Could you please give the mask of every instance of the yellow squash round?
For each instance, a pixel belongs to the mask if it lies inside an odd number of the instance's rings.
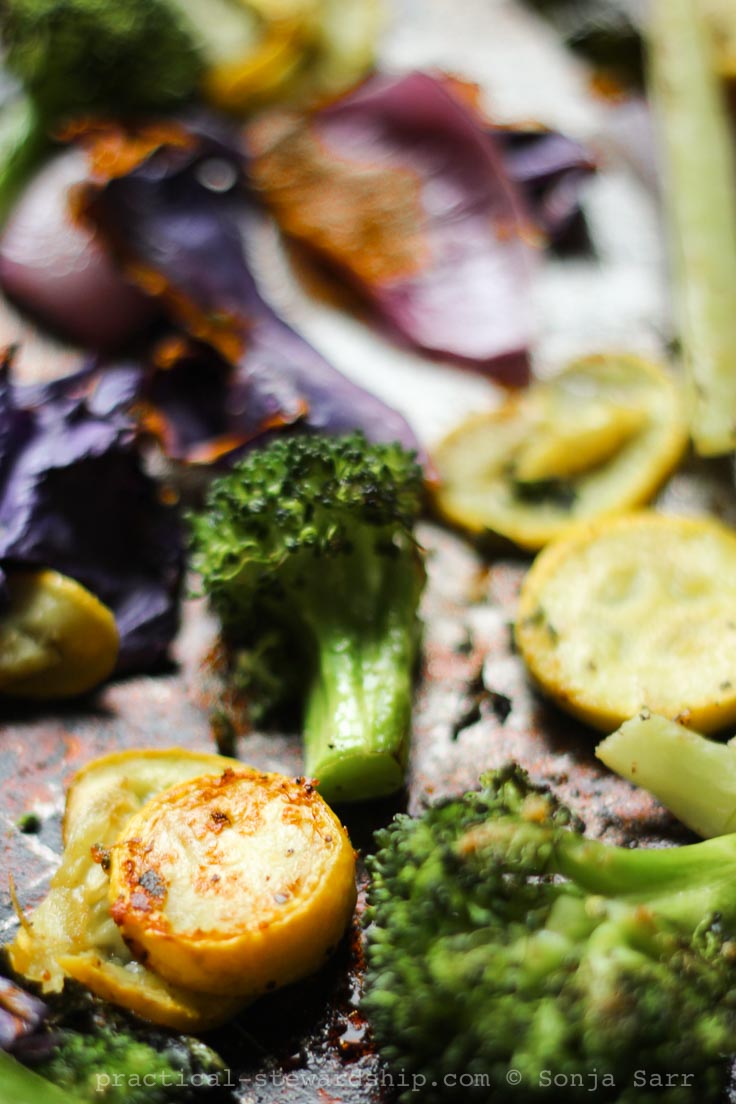
[[[313,973],[321,966],[343,934],[355,905],[354,852],[338,819],[309,782],[240,766],[185,782],[152,798],[129,822],[112,849],[109,896],[112,915],[132,953],[160,977],[196,992],[235,995],[247,1000]]]
[[[620,512],[645,504],[680,460],[687,444],[687,428],[679,386],[664,368],[632,355],[598,355],[582,358],[550,380],[534,384],[526,391],[513,395],[498,409],[472,417],[451,433],[438,447],[434,456],[440,479],[436,495],[437,510],[449,521],[475,534],[493,534],[534,552],[579,522]]]
[[[243,1003],[242,999],[194,993],[163,980],[134,960],[109,913],[109,877],[104,862],[112,844],[130,819],[156,792],[206,772],[222,771],[239,763],[221,756],[176,748],[163,750],[132,750],[117,752],[95,759],[75,774],[68,790],[63,825],[64,854],[45,899],[34,911],[31,924],[23,925],[8,951],[11,964],[18,973],[39,984],[44,992],[60,992],[67,977],[77,980],[99,996],[124,1007],[147,1020],[179,1031],[198,1031],[214,1027],[232,1017]]]
[[[118,652],[118,633],[113,613],[78,582],[53,570],[9,572],[7,580],[9,605],[0,618],[0,694],[32,698],[59,698],[75,696],[89,691],[110,676],[116,663]]]
[[[581,526],[540,553],[522,584],[516,626],[516,642],[529,670],[544,691],[563,708],[601,731],[611,731],[644,707],[707,733],[736,722],[736,533],[713,519],[674,517],[643,511]]]
[[[121,751],[94,760],[75,775],[68,790],[63,827],[64,854],[45,899],[23,925],[8,951],[12,967],[47,992],[60,992],[66,978],[74,978],[101,997],[125,1007],[145,1019],[176,1030],[195,1031],[216,1027],[264,990],[317,969],[344,932],[355,901],[354,854],[340,822],[307,783],[257,771],[227,757],[175,748]],[[151,842],[152,862],[159,856],[163,842],[156,813],[186,807],[186,822],[166,821],[174,836],[206,826],[204,837],[221,841],[208,850],[214,864],[205,876],[189,855],[177,870],[176,886],[193,908],[189,917],[208,923],[208,938],[172,939],[173,971],[158,973],[141,950],[141,944],[114,920],[110,904],[119,902],[119,860],[139,833]],[[242,848],[231,848],[223,813],[254,829],[247,869]],[[251,946],[259,961],[248,964],[249,982],[240,974],[223,984],[223,962],[238,963],[245,942]],[[149,881],[141,869],[142,883],[129,882],[134,918],[136,893],[145,893]],[[206,792],[218,794],[217,808],[197,800]],[[236,889],[247,882],[245,899]],[[190,798],[180,806],[182,791]]]

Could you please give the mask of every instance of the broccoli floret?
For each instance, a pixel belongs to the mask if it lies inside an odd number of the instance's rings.
[[[163,1038],[159,1048],[134,1036],[118,1026],[115,1030],[103,1027],[90,1035],[72,1031],[61,1032],[51,1058],[34,1069],[53,1084],[82,1100],[93,1101],[102,1098],[110,1104],[163,1104],[184,1102],[199,1096],[202,1090],[218,1086],[222,1077],[222,1064],[218,1057],[203,1044],[193,1039]]]
[[[111,1104],[178,1104],[199,1098],[204,1090],[208,1091],[207,1099],[222,1097],[222,1092],[208,1092],[228,1085],[227,1071],[220,1056],[200,1040],[186,1035],[173,1035],[150,1024],[143,1027],[122,1011],[94,997],[80,987],[69,985],[49,1006],[6,978],[0,977],[0,1102],[45,1104],[64,1100],[76,1104],[103,1099]],[[5,1047],[13,1051],[13,1059],[2,1052]]]
[[[406,762],[413,673],[419,634],[417,608],[425,577],[423,562],[412,531],[422,503],[423,475],[414,457],[396,444],[369,444],[361,434],[339,438],[297,436],[278,441],[248,456],[228,475],[212,484],[207,511],[193,520],[194,565],[219,616],[226,639],[245,648],[257,661],[238,665],[241,672],[276,671],[265,689],[281,703],[296,694],[303,706],[305,771],[316,779],[326,800],[363,800],[390,793],[402,786]]]
[[[28,99],[15,120],[13,152],[4,156],[0,180],[0,222],[4,219],[21,188],[48,151],[51,133],[67,119],[108,113],[116,117],[168,109],[193,96],[205,67],[196,36],[184,15],[168,0],[5,0],[0,7],[0,30],[7,68],[20,80]]]
[[[373,1027],[379,1050],[404,1085],[422,1086],[422,1100],[540,1100],[564,1080],[565,1100],[590,1100],[591,1076],[596,1075],[596,1099],[637,1102],[657,1099],[660,1090],[671,1104],[717,1100],[725,1078],[725,1059],[736,1042],[736,835],[678,848],[656,850],[619,848],[586,839],[567,811],[514,767],[483,777],[481,791],[435,805],[416,820],[402,815],[377,835],[378,852],[368,861],[372,882],[368,915],[366,988],[363,1007]]]
[[[44,119],[54,120],[106,111],[116,115],[166,109],[193,95],[204,67],[193,35],[168,0],[125,0],[111,4],[109,0],[4,0],[0,22],[8,69],[18,77]]]

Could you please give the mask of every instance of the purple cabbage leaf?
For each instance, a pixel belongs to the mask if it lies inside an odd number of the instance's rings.
[[[489,373],[504,382],[519,386],[528,380],[531,332],[530,282],[542,240],[522,190],[509,175],[500,144],[467,102],[452,93],[452,81],[415,71],[407,76],[374,76],[350,94],[308,117],[275,112],[250,127],[253,182],[287,235],[299,242],[357,289],[370,304],[378,319],[400,340],[428,354],[447,357]]]
[[[581,144],[559,132],[540,127],[513,127],[491,128],[488,136],[500,146],[504,163],[509,176],[522,190],[534,221],[549,241],[555,245],[566,246],[582,216],[580,201],[584,183],[595,170],[595,160]]]
[[[89,188],[86,211],[131,276],[160,300],[171,321],[200,349],[199,357],[188,350],[182,358],[174,358],[175,374],[150,381],[145,396],[164,417],[174,454],[187,459],[213,459],[259,441],[279,427],[295,425],[302,431],[338,433],[359,429],[374,441],[399,441],[408,448],[419,450],[416,437],[404,417],[333,368],[322,355],[275,313],[261,295],[247,255],[248,232],[258,214],[246,189],[242,149],[213,135],[188,131],[181,142],[160,143],[130,170]]]
[[[6,977],[0,975],[0,1050],[11,1051],[22,1048],[43,1024],[48,1014],[48,1009],[44,1002],[18,986]]]

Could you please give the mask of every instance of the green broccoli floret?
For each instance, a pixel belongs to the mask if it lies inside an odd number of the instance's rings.
[[[112,1104],[180,1104],[200,1097],[203,1091],[228,1087],[227,1071],[220,1056],[200,1040],[186,1035],[173,1035],[151,1024],[142,1026],[126,1013],[94,997],[79,986],[68,984],[63,993],[48,1005],[2,977],[0,1017],[0,1101],[4,1104],[50,1104],[67,1100],[71,1104],[83,1104],[102,1099]],[[15,1057],[3,1053],[2,1046],[9,1046]]]
[[[339,438],[299,436],[280,440],[248,456],[228,475],[213,483],[206,512],[193,520],[194,563],[230,642],[245,648],[256,661],[239,665],[262,687],[259,670],[269,674],[267,690],[274,704],[296,694],[303,705],[305,771],[317,779],[326,800],[363,800],[394,792],[403,785],[411,709],[413,671],[419,640],[417,608],[425,577],[422,559],[412,531],[422,503],[423,477],[415,458],[396,444],[369,444],[361,434]]]
[[[377,835],[378,851],[368,862],[372,880],[367,935],[367,974],[363,1008],[373,1026],[379,1050],[403,1086],[421,1087],[422,1100],[540,1100],[562,1088],[565,1100],[590,1100],[591,1078],[596,1077],[596,1099],[639,1102],[658,1099],[661,1092],[671,1104],[718,1100],[725,1078],[725,1058],[736,1046],[736,834],[685,847],[657,850],[619,848],[586,839],[567,811],[514,767],[483,777],[481,791],[432,806],[417,820],[402,815]]]
[[[54,1085],[85,1101],[105,1100],[111,1104],[178,1104],[198,1097],[202,1090],[218,1086],[222,1077],[223,1066],[217,1055],[196,1039],[162,1037],[160,1048],[143,1041],[118,1027],[114,1031],[103,1027],[90,1035],[72,1031],[61,1032],[52,1057],[34,1070]]]
[[[192,33],[169,0],[124,0],[112,4],[107,0],[5,0],[0,11],[0,23],[8,68],[21,82],[43,118],[55,120],[106,111],[116,115],[161,110],[175,105],[194,94],[204,66]]]
[[[0,8],[0,31],[7,69],[20,80],[27,97],[16,113],[11,153],[5,155],[0,176],[0,223],[4,219],[20,190],[49,149],[51,132],[72,117],[109,114],[115,117],[167,110],[194,95],[204,68],[198,40],[185,15],[169,0],[15,0],[4,0]]]

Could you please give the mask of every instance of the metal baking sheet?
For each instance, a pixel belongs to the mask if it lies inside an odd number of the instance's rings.
[[[595,99],[585,69],[566,54],[544,23],[515,3],[498,0],[399,0],[390,6],[381,62],[390,69],[439,66],[480,83],[489,112],[501,121],[536,119],[593,145],[601,162],[598,177],[588,187],[584,207],[596,251],[589,256],[545,262],[530,309],[537,323],[536,373],[549,374],[575,353],[614,348],[661,356],[669,333],[666,263],[656,198],[630,162],[611,103]],[[426,520],[420,534],[427,553],[429,582],[424,602],[425,644],[414,713],[413,744],[407,791],[395,800],[341,811],[357,848],[368,847],[373,831],[401,807],[417,813],[428,799],[474,787],[482,771],[515,758],[539,781],[545,781],[583,818],[590,834],[611,840],[661,845],[689,838],[654,800],[603,770],[594,757],[594,735],[544,702],[531,687],[511,642],[518,585],[529,561],[483,556],[462,538]],[[0,716],[0,941],[11,939],[16,926],[6,877],[12,873],[21,907],[31,910],[42,898],[58,859],[64,788],[74,771],[96,756],[121,748],[178,746],[212,750],[209,714],[217,692],[209,661],[216,630],[201,601],[189,599],[168,672],[111,683],[83,706],[28,708],[3,704]],[[231,1065],[235,1096],[243,1102],[280,1101],[358,1104],[390,1100],[395,1092],[372,1051],[359,1010],[360,955],[358,929],[320,976],[263,1000],[210,1040]],[[396,348],[329,304],[310,299],[291,273],[273,228],[263,225],[256,250],[260,274],[278,308],[337,365],[403,410],[429,445],[467,413],[498,401],[498,391],[486,380]],[[679,473],[665,493],[663,505],[686,511],[712,510],[733,520],[730,466],[711,465]],[[0,312],[0,342],[22,339],[21,372],[30,379],[69,369],[74,355],[39,336],[5,306]],[[250,734],[237,737],[237,757],[256,766],[297,774],[301,768],[299,735]],[[40,815],[38,834],[21,833],[17,822],[26,811]]]

